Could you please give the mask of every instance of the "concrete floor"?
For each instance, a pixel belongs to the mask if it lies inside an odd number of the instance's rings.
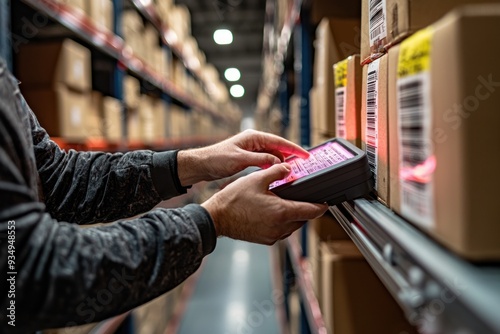
[[[280,328],[276,315],[276,299],[273,293],[270,258],[271,254],[269,247],[223,238],[218,240],[218,244],[213,254],[208,256],[196,285],[194,292],[189,300],[179,328],[178,334],[270,334],[280,333]]]

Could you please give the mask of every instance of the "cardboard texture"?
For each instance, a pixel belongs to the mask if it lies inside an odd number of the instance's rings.
[[[71,7],[75,10],[80,12],[83,13],[86,11],[86,1],[84,0],[62,0],[61,2]]]
[[[91,96],[89,109],[84,117],[86,118],[85,122],[87,137],[93,139],[102,139],[104,135],[103,123],[102,104],[102,99],[103,97],[101,93],[96,91],[92,91]]]
[[[335,132],[335,123],[334,112],[335,108],[334,89],[334,82],[331,73],[333,65],[343,59],[351,55],[359,52],[359,37],[360,21],[356,19],[346,19],[326,18],[321,21],[316,30],[316,36],[315,47],[316,51],[313,72],[313,85],[316,91],[315,106],[311,113],[312,123],[314,127],[312,130],[324,135],[334,136]]]
[[[321,243],[336,240],[349,240],[349,236],[347,234],[335,218],[334,218],[330,212],[326,212],[323,216],[309,221],[307,225],[307,235],[308,239],[307,246],[307,252],[312,271],[313,281],[313,288],[319,301],[321,301],[323,296],[321,282],[322,277],[321,270],[321,264],[322,260],[320,248]]]
[[[130,108],[135,109],[139,107],[140,99],[141,98],[140,91],[140,83],[138,79],[129,75],[125,75],[123,80],[124,100],[126,106]]]
[[[153,115],[154,137],[154,141],[160,141],[166,138],[167,135],[166,130],[166,114],[168,110],[167,103],[160,99],[153,99]]]
[[[102,105],[102,109],[104,124],[104,135],[107,140],[111,142],[120,142],[123,137],[123,116],[122,105],[120,101],[114,98],[108,96],[103,98]]]
[[[430,59],[430,95],[432,147],[436,163],[432,177],[433,189],[430,200],[434,211],[432,222],[425,226],[417,224],[441,243],[460,255],[472,260],[500,261],[500,208],[498,204],[500,180],[496,175],[500,161],[500,156],[496,154],[500,140],[498,107],[500,103],[500,68],[497,64],[500,44],[490,42],[497,39],[497,33],[500,29],[500,5],[461,6],[431,26]],[[397,103],[397,75],[390,75],[389,87],[391,155],[399,156],[399,131]],[[392,157],[391,162],[391,192],[400,194],[399,172],[399,159]],[[400,48],[392,48],[389,53],[391,71],[397,67]],[[391,208],[402,215],[401,200],[392,201],[391,193]]]
[[[50,136],[57,137],[62,137],[70,141],[77,142],[83,141],[87,136],[86,127],[85,123],[87,119],[85,116],[90,108],[90,94],[77,92],[73,91],[62,85],[57,85],[54,91],[50,89],[40,90],[23,90],[23,94],[27,102],[35,113],[42,127],[47,131]]]
[[[336,112],[336,137],[341,137],[346,139],[350,142],[358,147],[361,147],[361,97],[362,75],[362,69],[360,63],[360,55],[354,55],[349,57],[348,57],[343,65],[339,63],[335,64],[333,69],[333,73],[335,85],[336,103],[336,110],[338,110],[338,100],[337,89],[345,89],[344,96],[344,107],[345,105],[344,116],[345,128],[343,137],[339,131],[339,117]]]
[[[432,24],[450,11],[458,6],[466,4],[496,3],[500,3],[498,0],[441,0],[439,1],[425,0],[412,1],[408,0],[386,0],[387,24],[388,28],[387,47],[398,42],[418,30]]]
[[[311,5],[311,20],[313,24],[319,23],[322,19],[326,17],[349,18],[359,18],[361,14],[361,0],[351,1],[347,2],[339,0],[330,0],[328,1],[313,1]]]
[[[140,114],[138,109],[130,109],[130,107],[127,111],[127,138],[129,142],[142,143],[141,130],[141,123]]]
[[[31,89],[54,89],[57,84],[64,84],[76,91],[87,92],[91,91],[91,55],[88,49],[69,39],[61,41],[45,43],[29,43],[21,46],[19,54],[17,59],[18,63],[17,69],[18,76],[24,87]]]
[[[399,306],[381,282],[352,241],[348,240],[326,242],[321,244],[323,267],[322,275],[323,295],[321,306],[326,325],[330,333],[350,334],[369,333],[385,333],[389,334],[412,333],[417,333],[416,329],[409,324]]]
[[[378,156],[377,160],[376,191],[379,198],[385,205],[390,205],[389,180],[389,154],[388,146],[389,142],[388,121],[388,57],[385,55],[378,59],[379,64],[378,77],[378,85],[375,87],[378,101],[376,110],[377,116],[377,148]],[[367,127],[367,93],[368,65],[363,66],[362,83],[362,88],[361,127],[361,148],[366,151],[367,147],[366,143]]]
[[[361,30],[360,37],[361,35],[360,48],[360,61],[362,65],[367,63],[379,57],[383,54],[384,50],[384,46],[387,42],[387,38],[383,38],[372,43],[371,44],[370,37],[370,0],[362,0],[361,17]],[[380,17],[380,22],[388,31],[387,24],[387,11],[379,11]],[[383,0],[379,3],[385,9],[387,0]]]
[[[92,20],[96,25],[109,31],[113,31],[114,15],[114,8],[112,0],[90,0],[86,2],[86,11]]]

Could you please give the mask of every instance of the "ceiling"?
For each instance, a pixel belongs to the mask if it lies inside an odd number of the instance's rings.
[[[247,115],[253,113],[256,104],[261,74],[262,49],[263,45],[263,31],[265,16],[265,8],[266,0],[176,0],[176,4],[185,4],[189,9],[191,14],[192,34],[196,39],[201,50],[205,52],[207,61],[215,66],[219,71],[222,82],[226,83],[228,89],[233,83],[228,82],[224,77],[224,70],[230,67],[237,67],[241,73],[241,78],[237,83],[242,85],[246,89],[243,97],[234,99]],[[224,28],[231,30],[233,34],[233,43],[229,45],[217,45],[213,39],[214,30]]]

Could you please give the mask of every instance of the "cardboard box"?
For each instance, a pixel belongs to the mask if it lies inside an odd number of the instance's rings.
[[[488,2],[492,3],[494,2],[498,3],[498,0],[484,1],[486,0],[444,0],[440,1],[424,0],[413,1],[407,0],[383,0],[379,2],[371,2],[377,6],[381,6],[376,10],[372,11],[372,22],[376,22],[380,24],[372,24],[373,33],[376,35],[376,29],[383,32],[377,42],[370,40],[370,12],[369,8],[370,0],[363,0],[362,9],[361,56],[365,63],[380,56],[380,53],[385,53],[387,49],[399,42],[416,31],[434,23],[449,11],[458,6],[466,4],[478,4]],[[379,14],[375,17],[375,13]]]
[[[155,141],[160,141],[166,138],[167,135],[166,130],[166,116],[168,109],[167,103],[160,99],[155,99],[153,102],[153,117],[154,131]]]
[[[38,120],[43,128],[47,131],[50,136],[57,137],[62,137],[73,142],[79,142],[87,139],[86,124],[86,115],[90,108],[90,94],[77,92],[73,91],[62,85],[57,85],[54,90],[50,89],[34,90],[23,90],[23,94],[26,100],[37,116]]]
[[[333,73],[335,85],[335,101],[336,137],[344,138],[358,147],[361,147],[361,102],[362,70],[359,55],[354,55],[334,65]]]
[[[361,15],[361,1],[359,0],[346,2],[341,0],[330,0],[328,1],[313,1],[311,5],[311,12],[310,16],[313,24],[319,23],[322,19],[326,17],[349,18],[353,18],[358,19]]]
[[[321,282],[322,276],[322,254],[320,248],[321,243],[337,240],[349,240],[349,237],[337,220],[333,216],[330,212],[326,212],[323,216],[309,221],[307,225],[307,254],[309,262],[311,266],[313,279],[313,288],[319,301],[323,298]]]
[[[369,64],[363,66],[363,72],[361,122],[361,148],[367,152],[368,157],[371,168],[375,176],[375,189],[380,200],[388,206],[390,202],[389,183],[389,174],[388,125],[388,57],[385,55]]]
[[[140,81],[136,78],[129,75],[125,75],[123,80],[124,98],[125,105],[130,108],[135,109],[139,107],[140,99],[141,98],[140,91]]]
[[[22,45],[18,56],[17,72],[20,80],[27,89],[54,89],[57,84],[64,84],[74,90],[82,92],[89,92],[91,89],[91,55],[88,49],[69,39],[66,39],[61,41],[45,43],[30,43]]]
[[[129,142],[136,143],[142,143],[141,128],[141,121],[140,114],[138,109],[132,109],[128,108],[127,111],[127,139]]]
[[[460,255],[472,260],[500,260],[500,209],[498,205],[500,180],[496,175],[500,161],[500,157],[496,152],[500,140],[498,107],[500,103],[500,68],[497,64],[500,44],[490,42],[497,39],[496,33],[500,27],[500,4],[459,7],[430,27],[416,33],[397,48],[391,48],[389,56],[391,70],[398,70],[397,75],[390,75],[389,97],[390,105],[391,154],[397,155],[399,159],[391,158],[391,177],[400,181],[392,184],[391,190],[399,194],[400,201],[391,201],[391,208],[420,227],[443,244]],[[422,101],[420,105],[411,105],[414,118],[403,118],[408,109],[408,101]],[[413,147],[407,145],[401,138],[412,136]],[[400,118],[404,119],[406,123],[400,123]]]
[[[102,110],[102,101],[103,97],[101,93],[96,91],[92,91],[91,96],[90,103],[88,111],[85,116],[85,121],[86,131],[88,138],[97,139],[102,139],[104,135],[104,128],[103,126],[104,122]]]
[[[66,5],[67,5],[78,12],[83,13],[85,13],[86,9],[86,1],[84,0],[62,0],[61,2]]]
[[[105,28],[110,31],[113,31],[114,19],[114,8],[112,0],[88,0],[86,6],[86,11],[94,23],[101,28]]]
[[[395,44],[420,29],[424,28],[433,23],[450,11],[458,6],[468,4],[494,3],[499,3],[499,0],[442,0],[438,1],[424,0],[413,1],[407,0],[386,0],[386,5],[388,33],[387,42],[388,46]]]
[[[102,104],[102,109],[104,124],[104,135],[107,140],[111,142],[118,142],[122,141],[123,137],[123,131],[124,123],[123,119],[124,115],[122,105],[120,101],[111,97],[107,96],[103,97]]]
[[[361,21],[361,43],[360,58],[362,65],[363,65],[381,56],[385,51],[385,45],[387,44],[388,26],[387,8],[386,4],[387,0],[374,1],[372,0],[362,0]],[[432,10],[430,7],[428,10]]]
[[[322,243],[321,248],[323,255],[323,277],[322,281],[323,287],[322,312],[329,333],[353,334],[366,333],[385,333],[389,334],[410,333],[417,333],[416,329],[411,326],[404,316],[403,312],[368,264],[352,241],[348,240]]]
[[[141,95],[140,105],[138,111],[139,115],[140,135],[142,142],[150,144],[154,141],[155,137],[155,131],[153,105],[152,97],[145,95]]]
[[[316,108],[312,114],[313,122],[317,127],[318,131],[323,134],[333,136],[335,135],[335,121],[334,112],[335,108],[334,89],[334,81],[331,73],[333,65],[343,59],[351,55],[359,52],[359,33],[360,21],[356,19],[341,19],[332,18],[328,19],[323,19],[316,30],[315,53],[313,80],[316,91]]]

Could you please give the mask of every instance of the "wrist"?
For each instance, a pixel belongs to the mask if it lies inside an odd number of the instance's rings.
[[[213,197],[200,205],[209,213],[215,228],[216,236],[218,237],[223,235],[223,229],[221,225],[220,215],[219,212],[220,210],[218,208],[219,206],[217,202],[216,196],[211,196]]]
[[[192,149],[188,150],[183,150],[179,151],[177,157],[177,161],[178,177],[181,184],[184,187],[190,186],[199,182],[205,180],[205,174],[203,170],[205,165],[205,155],[202,149]]]

